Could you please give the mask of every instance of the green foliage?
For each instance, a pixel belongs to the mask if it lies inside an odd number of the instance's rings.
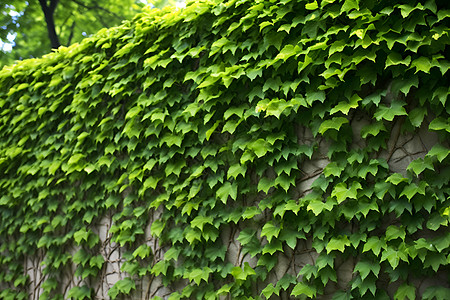
[[[140,1],[129,0],[113,1],[106,0],[96,1],[77,1],[59,0],[54,13],[55,28],[61,44],[67,46],[74,43],[78,43],[87,36],[92,35],[102,28],[116,26],[126,19],[132,18],[136,13],[140,12],[143,5]],[[0,49],[0,67],[15,60],[24,59],[34,57],[39,57],[51,50],[45,18],[41,7],[39,1],[24,1],[18,0],[0,4],[0,9],[3,13],[1,17],[2,28],[0,28],[0,42],[8,42],[7,37],[8,34],[15,36],[12,51],[5,52]],[[158,6],[163,7],[166,1],[159,1]],[[46,0],[44,2],[48,4],[52,1]]]
[[[0,270],[0,299],[27,298],[27,279],[23,264],[27,257],[44,252],[44,273],[51,275],[41,286],[51,297],[93,298],[95,278],[101,278],[108,260],[101,251],[104,241],[96,232],[99,221],[108,216],[114,222],[109,231],[111,241],[126,251],[121,269],[126,275],[108,291],[109,298],[128,297],[141,288],[137,282],[160,278],[165,286],[178,286],[169,299],[198,299],[228,296],[233,299],[280,297],[353,299],[390,297],[384,290],[390,288],[394,299],[410,299],[419,295],[425,299],[446,299],[447,286],[417,288],[416,282],[433,282],[449,275],[450,239],[449,160],[448,49],[449,45],[448,12],[440,1],[404,4],[388,1],[312,1],[294,0],[272,1],[192,1],[183,11],[149,10],[116,28],[105,29],[75,45],[38,59],[19,62],[0,71]],[[62,295],[58,288],[63,280],[58,276],[72,264],[76,266],[75,275],[85,281]],[[422,150],[407,157],[409,165],[398,168],[396,153],[407,150],[406,141],[426,137]],[[342,275],[344,266],[353,274]]]

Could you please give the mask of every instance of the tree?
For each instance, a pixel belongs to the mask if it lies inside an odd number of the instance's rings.
[[[144,3],[138,0],[124,0],[118,1],[108,0],[14,0],[7,4],[0,4],[0,24],[4,24],[0,28],[0,65],[8,64],[16,60],[41,56],[62,45],[67,46],[75,42],[79,42],[85,37],[95,33],[101,28],[119,25],[122,20],[130,18],[139,12]],[[13,38],[14,41],[12,51],[2,50],[1,45],[6,43]]]

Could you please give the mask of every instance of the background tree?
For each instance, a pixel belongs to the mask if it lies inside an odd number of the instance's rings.
[[[0,3],[0,42],[0,66],[11,63],[15,60],[38,57],[61,45],[66,46],[75,43],[105,27],[111,27],[120,24],[122,20],[132,18],[147,2],[160,9],[173,1],[167,0],[146,1],[138,0],[122,0],[118,1],[110,0],[14,0]]]

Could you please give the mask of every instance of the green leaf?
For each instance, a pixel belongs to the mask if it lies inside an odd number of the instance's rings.
[[[448,265],[445,253],[428,252],[425,259],[424,264],[425,267],[430,267],[430,265],[434,272],[438,272],[440,266],[444,266]]]
[[[316,295],[316,289],[313,287],[306,284],[302,282],[296,284],[293,289],[291,293],[292,296],[297,296],[304,295],[307,297],[314,298]]]
[[[187,277],[190,281],[194,281],[198,286],[203,279],[206,282],[208,282],[209,275],[212,271],[209,267],[205,267],[201,269],[194,269],[188,273],[186,279]]]
[[[402,227],[397,226],[393,225],[391,225],[387,227],[386,232],[386,241],[394,240],[395,239],[399,238],[403,240],[405,239],[406,233],[404,228]]]
[[[446,130],[444,131],[450,132],[450,126],[449,119],[445,120],[444,118],[440,117],[436,118],[429,124],[429,129],[435,131]]]
[[[396,269],[399,264],[400,260],[408,261],[408,256],[404,251],[399,249],[395,249],[392,247],[387,247],[383,252],[382,250],[382,255],[380,261],[382,262],[386,260],[388,260],[389,263],[393,269]]]
[[[242,214],[242,218],[243,220],[247,219],[251,219],[256,215],[262,214],[261,213],[261,211],[259,207],[255,206],[249,206],[251,207],[246,207],[245,211]]]
[[[411,62],[411,56],[407,56],[404,60],[401,55],[401,54],[394,52],[393,52],[389,54],[386,60],[385,67],[386,68],[393,65],[397,65],[402,64],[406,66],[409,66]]]
[[[342,112],[343,114],[347,115],[350,109],[357,108],[358,106],[359,101],[363,100],[356,94],[354,94],[351,98],[349,102],[345,101],[343,101],[339,102],[336,106],[331,109],[330,114],[330,115],[334,114],[338,112]]]
[[[356,181],[353,181],[350,187],[347,187],[346,183],[342,182],[336,185],[333,190],[331,194],[331,196],[336,198],[339,205],[341,203],[347,199],[357,199],[357,191],[361,189],[362,189],[362,187],[360,183]]]
[[[240,175],[242,175],[244,178],[247,168],[245,165],[242,165],[238,163],[235,164],[230,166],[227,173],[227,178],[228,180],[231,176],[232,177],[235,179]]]
[[[375,119],[378,121],[383,120],[392,121],[396,116],[407,115],[405,108],[403,107],[406,103],[398,101],[393,101],[390,107],[388,107],[384,105],[380,105],[374,115]]]
[[[380,252],[383,245],[383,244],[378,237],[374,236],[372,237],[370,237],[365,243],[363,248],[363,252],[366,252],[371,250],[376,256],[378,256]]]
[[[256,155],[259,158],[263,156],[268,152],[271,151],[272,147],[266,140],[262,139],[258,139],[258,140],[252,142],[247,145],[248,149],[252,150]]]
[[[127,113],[125,117],[126,121],[127,119],[131,119],[133,118],[142,111],[142,108],[138,106],[134,106],[136,107],[131,108]]]
[[[382,121],[378,121],[362,127],[361,131],[361,135],[363,138],[367,138],[368,135],[376,136],[378,135],[380,131],[387,131],[383,122]]]
[[[340,236],[336,237],[332,237],[326,246],[327,254],[334,250],[337,250],[341,252],[344,252],[346,246],[350,246],[350,242],[347,236]]]
[[[343,117],[333,117],[332,119],[322,122],[319,128],[318,132],[323,135],[327,130],[332,129],[339,131],[340,127],[344,124],[348,123],[349,122],[348,119],[347,119]]]
[[[325,202],[324,202],[320,200],[311,200],[307,207],[307,211],[311,211],[317,216],[325,210],[327,211],[331,211],[336,204],[336,202],[328,200]]]
[[[263,247],[262,254],[267,254],[267,253],[271,255],[278,251],[282,252],[283,251],[283,247],[281,241],[279,240],[273,240],[273,241],[267,244]]]
[[[151,247],[150,247],[146,244],[141,244],[132,254],[134,258],[141,257],[139,258],[143,259],[149,256],[151,252]]]
[[[89,265],[92,267],[96,267],[94,268],[101,269],[103,265],[103,264],[105,261],[102,255],[100,254],[95,256],[93,256],[89,261]]]
[[[354,272],[359,272],[360,276],[363,281],[369,274],[371,271],[377,278],[381,268],[379,264],[380,263],[375,262],[365,261],[361,260],[355,265]]]
[[[158,219],[158,220],[153,221],[151,225],[151,234],[155,237],[159,237],[164,229],[165,225],[166,225],[165,222],[162,221]]]
[[[298,45],[291,45],[289,44],[285,46],[275,58],[275,60],[280,59],[286,60],[292,56],[296,55],[301,49]]]
[[[259,180],[257,188],[258,192],[262,191],[267,194],[270,188],[274,186],[274,181],[269,179],[265,177],[263,177]]]
[[[167,272],[168,266],[169,268],[169,264],[167,261],[163,260],[162,260],[158,262],[152,267],[151,272],[153,274],[156,276],[158,276],[161,274],[165,275]]]
[[[432,299],[439,300],[447,300],[450,293],[450,288],[447,288],[443,286],[430,286],[429,288],[428,286],[422,296],[423,298],[421,299],[432,300]]]
[[[76,286],[70,289],[67,294],[67,298],[72,299],[89,299],[91,296],[91,289],[87,286],[84,285],[80,287],[78,286]]]
[[[213,218],[209,216],[196,216],[191,222],[191,227],[194,228],[196,227],[203,231],[203,227],[205,224],[209,224],[213,225]]]
[[[271,223],[266,223],[263,227],[261,233],[261,237],[266,237],[269,243],[271,242],[271,241],[274,237],[277,238],[280,232],[281,228],[278,226],[276,226]]]
[[[404,195],[409,199],[407,200],[411,200],[414,195],[418,193],[424,195],[425,195],[425,189],[427,185],[428,184],[424,181],[421,181],[419,185],[418,187],[418,185],[414,183],[410,183],[410,184],[405,186],[401,194],[400,193],[400,197]]]
[[[239,237],[236,239],[242,244],[240,245],[244,246],[250,243],[251,240],[255,237],[256,233],[257,232],[253,229],[247,228],[240,232]]]
[[[411,64],[411,68],[415,67],[416,70],[415,73],[421,71],[425,73],[429,73],[432,66],[432,65],[431,61],[427,58],[423,56],[421,56],[413,61]]]
[[[268,299],[273,295],[271,294],[276,294],[278,296],[280,291],[280,287],[276,287],[271,283],[270,283],[262,290],[261,294],[263,295]]]
[[[403,177],[403,175],[399,173],[394,173],[387,178],[385,182],[388,183],[392,183],[393,185],[397,185],[402,182],[408,182],[408,179]]]
[[[131,290],[135,290],[136,288],[135,282],[130,278],[125,278],[125,279],[117,281],[112,288],[108,291],[108,295],[113,299],[115,299],[119,294],[123,294],[126,295],[130,294]]]
[[[252,269],[248,263],[249,262],[245,262],[244,265],[244,269],[243,269],[240,267],[234,267],[231,272],[231,275],[237,280],[246,280],[248,276],[255,275],[256,275],[256,272]]]
[[[411,300],[415,300],[416,298],[416,288],[413,286],[406,284],[408,283],[403,283],[397,290],[394,296],[394,300],[404,300],[408,299]]]
[[[426,108],[422,107],[418,107],[409,112],[409,114],[408,116],[410,121],[412,125],[419,128],[423,121],[425,116],[427,115],[427,111]]]
[[[77,244],[80,245],[80,244],[84,239],[86,242],[88,241],[89,233],[85,228],[82,228],[74,233],[74,239]]]
[[[450,154],[450,149],[447,148],[439,144],[437,144],[432,147],[432,149],[427,153],[426,157],[436,157],[440,163],[441,162]]]
[[[344,169],[345,169],[345,166],[337,166],[339,165],[335,162],[331,162],[324,168],[323,172],[326,178],[327,177],[331,176],[339,177]]]
[[[316,10],[318,8],[318,4],[317,1],[315,1],[311,3],[307,3],[305,6],[306,9],[309,10]]]
[[[226,181],[216,192],[216,197],[220,199],[225,205],[229,197],[230,197],[234,200],[238,199],[237,198],[237,186],[236,182],[230,183],[232,182]]]

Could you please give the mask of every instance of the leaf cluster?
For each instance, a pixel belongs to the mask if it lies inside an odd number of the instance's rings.
[[[296,0],[268,1],[231,0],[223,2],[208,1],[192,2],[182,11],[150,10],[115,28],[102,30],[79,45],[63,48],[41,59],[23,61],[0,71],[0,288],[0,298],[27,298],[27,279],[23,267],[24,258],[45,252],[43,299],[70,297],[75,299],[94,298],[93,280],[71,289],[66,296],[61,289],[61,274],[73,263],[77,268],[74,276],[94,280],[107,265],[96,228],[104,216],[112,218],[111,241],[126,250],[122,272],[128,275],[107,292],[111,298],[134,293],[138,282],[160,278],[166,286],[177,286],[168,299],[215,299],[227,295],[234,299],[254,299],[282,297],[350,299],[354,298],[445,299],[449,289],[445,285],[418,290],[417,282],[432,282],[449,275],[450,251],[449,148],[448,55],[449,36],[447,7],[435,1],[411,2],[336,0],[310,1]],[[409,164],[397,171],[394,153],[405,148],[398,136],[434,137],[432,148],[425,143],[417,157],[408,152]],[[155,239],[158,252],[147,242]],[[314,162],[326,162],[312,171]],[[233,256],[232,245],[238,248],[237,257]],[[76,254],[66,250],[78,246]]]

